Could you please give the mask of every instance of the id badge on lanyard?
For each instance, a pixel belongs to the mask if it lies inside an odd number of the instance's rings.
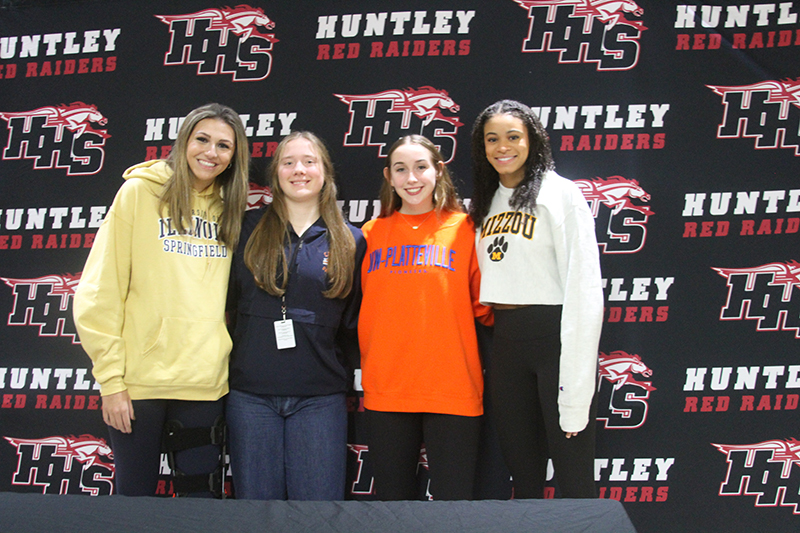
[[[293,348],[296,346],[296,342],[293,327],[293,321],[286,318],[286,310],[285,295],[282,298],[282,308],[281,308],[283,319],[274,322],[275,333],[277,346],[278,350]]]

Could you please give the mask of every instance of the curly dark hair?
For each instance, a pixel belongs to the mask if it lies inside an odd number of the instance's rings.
[[[501,100],[488,107],[479,114],[473,126],[471,143],[473,168],[473,193],[469,211],[476,228],[480,227],[489,210],[493,197],[499,186],[499,174],[487,159],[484,141],[484,126],[489,119],[498,114],[508,114],[520,119],[525,126],[528,134],[529,152],[525,165],[525,171],[523,179],[515,188],[510,200],[511,209],[533,211],[544,174],[555,168],[548,134],[536,114],[526,105],[514,100]]]

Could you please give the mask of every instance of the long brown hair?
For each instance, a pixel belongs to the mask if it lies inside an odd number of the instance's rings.
[[[345,223],[341,211],[336,203],[337,195],[333,165],[329,154],[322,140],[311,132],[298,131],[290,134],[279,143],[269,167],[269,176],[273,198],[271,205],[262,217],[250,237],[245,248],[244,257],[245,264],[253,274],[257,285],[273,296],[282,296],[285,292],[288,280],[288,261],[285,250],[285,244],[290,239],[287,207],[285,195],[280,186],[278,172],[283,153],[289,143],[295,140],[304,139],[310,142],[316,152],[323,174],[324,181],[318,200],[320,214],[327,228],[327,237],[329,244],[329,254],[327,270],[328,289],[322,292],[326,298],[345,298],[352,288],[355,264],[355,239]]]
[[[463,210],[459,197],[441,153],[431,141],[422,135],[413,134],[401,138],[392,145],[386,158],[385,169],[391,173],[392,155],[400,146],[407,144],[417,144],[427,149],[430,153],[432,162],[437,170],[437,177],[432,199],[437,216],[443,211],[459,212]],[[384,178],[380,192],[381,210],[380,217],[387,217],[391,215],[402,207],[402,199],[394,190],[389,179]]]
[[[198,123],[205,119],[214,119],[222,121],[231,127],[235,135],[235,149],[230,166],[215,178],[213,185],[215,194],[213,202],[222,202],[223,207],[219,222],[219,239],[232,250],[236,248],[241,230],[241,223],[247,200],[249,167],[249,152],[248,141],[241,118],[233,109],[216,103],[212,103],[193,110],[184,120],[167,162],[173,173],[164,185],[160,199],[160,210],[162,214],[166,210],[178,232],[183,233],[186,227],[191,227],[191,213],[193,181],[187,158],[187,148],[191,134]]]

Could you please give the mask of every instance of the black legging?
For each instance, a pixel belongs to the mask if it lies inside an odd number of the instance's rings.
[[[510,310],[495,310],[494,344],[488,381],[502,453],[512,475],[515,498],[542,498],[546,477],[547,458],[552,458],[557,482],[562,498],[597,498],[594,475],[596,392],[592,403],[587,428],[568,440],[560,427],[558,410],[561,306],[537,305]]]
[[[145,400],[132,400],[135,418],[132,422],[132,433],[123,433],[108,426],[114,456],[116,493],[127,496],[155,496],[159,475],[162,437],[165,421],[170,420],[178,420],[186,428],[213,426],[218,417],[223,414],[223,399],[215,401]],[[202,474],[211,474],[219,464],[220,447],[215,445],[207,445],[182,451],[175,454],[177,466],[185,475]],[[190,494],[196,497],[212,497],[211,492]]]
[[[430,479],[430,491],[434,500],[472,500],[481,423],[481,417],[472,417],[442,414],[385,412],[366,410],[369,452],[369,460],[375,481],[376,496],[381,500],[419,500],[419,487],[417,479],[417,467],[421,443],[425,443]]]

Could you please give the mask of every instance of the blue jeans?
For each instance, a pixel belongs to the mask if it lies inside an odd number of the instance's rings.
[[[226,419],[228,424],[231,465],[236,497],[240,499],[279,500],[343,500],[346,482],[347,436],[347,415],[345,394],[304,397],[259,395],[231,389],[227,398]]]

